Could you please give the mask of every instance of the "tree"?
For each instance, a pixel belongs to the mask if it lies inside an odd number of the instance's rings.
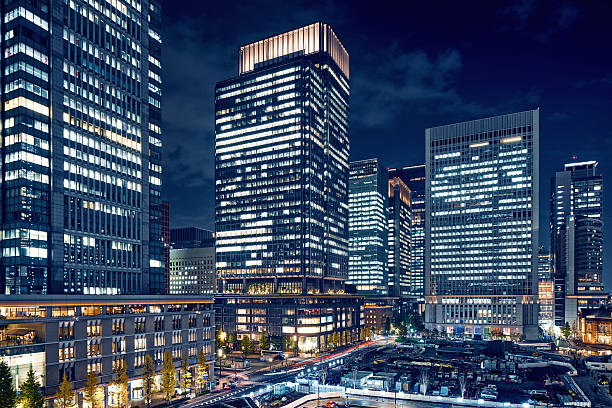
[[[172,358],[172,354],[168,351],[164,352],[161,374],[161,382],[160,387],[163,394],[165,400],[167,401],[171,400],[174,395],[176,384],[176,372]]]
[[[385,321],[384,331],[389,332],[391,329],[391,322],[389,318],[387,317]]]
[[[113,384],[116,390],[114,394],[115,394],[115,408],[129,408],[130,402],[129,403],[128,380],[125,362],[121,361],[117,365],[114,370],[114,375]]]
[[[143,389],[145,402],[147,407],[150,407],[153,394],[155,392],[155,388],[154,379],[156,370],[155,368],[155,364],[152,358],[149,354],[146,354],[144,359],[143,372]]]
[[[191,382],[192,384],[191,374],[187,357],[187,353],[183,353],[181,358],[180,381],[180,386],[184,393],[185,392],[192,387]]]
[[[63,379],[60,385],[57,393],[55,397],[54,406],[57,406],[57,408],[72,408],[74,405],[74,394],[71,383],[68,378],[67,374],[64,373]]]
[[[566,340],[568,339],[571,333],[571,329],[568,323],[566,322],[564,326],[562,327],[561,331]]]
[[[40,384],[38,380],[35,375],[34,371],[30,368],[27,374],[26,379],[21,386],[20,394],[19,399],[19,404],[24,407],[33,408],[44,408],[44,398],[40,391]]]
[[[364,335],[365,339],[369,339],[371,336],[371,331],[370,327],[368,327],[366,326],[364,330]]]
[[[90,408],[102,408],[103,400],[103,395],[102,391],[98,385],[98,378],[95,372],[90,371],[87,376],[87,380],[84,389],[84,400],[88,403]]]
[[[203,390],[206,384],[207,378],[207,371],[206,356],[203,350],[201,348],[198,354],[197,373],[196,382],[196,386],[198,390]]]
[[[244,358],[248,357],[247,356],[251,351],[252,346],[252,342],[249,336],[245,335],[242,338],[241,343],[241,347]]]
[[[270,347],[270,340],[265,331],[261,334],[261,335],[259,343],[259,346],[261,350],[268,350]]]
[[[235,351],[237,339],[236,333],[229,333],[227,339],[227,344],[231,343],[232,347],[230,348]]]
[[[13,379],[8,365],[5,361],[0,361],[0,406],[3,407],[12,408],[15,406],[16,398],[16,392],[13,386]]]

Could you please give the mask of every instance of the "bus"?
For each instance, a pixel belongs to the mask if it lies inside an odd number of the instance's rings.
[[[275,350],[262,350],[260,360],[263,361],[271,362],[276,361],[281,361],[286,359],[286,355],[283,351]]]

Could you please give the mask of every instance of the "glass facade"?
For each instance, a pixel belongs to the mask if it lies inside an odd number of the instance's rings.
[[[534,110],[426,129],[427,190],[426,255],[426,323],[448,333],[460,333],[486,336],[498,332],[503,335],[537,338],[538,198],[538,168],[539,110]]]
[[[571,324],[578,319],[579,309],[587,307],[598,307],[606,300],[602,280],[603,262],[603,177],[598,171],[598,161],[588,161],[565,164],[563,171],[556,172],[551,181],[551,240],[553,271],[555,286],[555,325],[562,326],[566,323]]]
[[[410,236],[410,295],[414,296],[418,299],[423,299],[424,293],[424,258],[425,236],[425,213],[426,209],[425,200],[425,164],[406,166],[400,169],[389,169],[389,178],[392,179],[398,177],[404,182],[410,191],[410,211],[411,215]]]
[[[410,284],[411,280],[411,210],[411,192],[404,182],[398,177],[388,180],[388,263],[389,285],[389,294],[393,296],[405,297],[411,294]]]
[[[387,267],[387,237],[388,233],[386,204],[387,198],[387,171],[377,159],[367,159],[350,163],[349,188],[349,278],[346,283],[354,285],[358,293],[364,294],[383,295],[389,294],[389,283]]]
[[[318,24],[319,48],[307,54],[300,50],[255,63],[251,70],[241,69],[241,75],[217,84],[215,103],[216,152],[215,157],[216,189],[215,193],[216,213],[217,276],[220,292],[257,294],[274,293],[301,294],[341,291],[348,274],[348,179],[349,167],[348,110],[349,94],[348,77],[328,51],[329,26]],[[269,40],[274,42],[286,36],[282,34]]]
[[[164,292],[164,259],[161,235],[161,121],[160,98],[161,11],[159,1],[127,2],[48,1],[24,2],[8,0],[1,4],[3,45],[2,76],[3,91],[2,128],[2,261],[0,277],[0,291],[12,294],[72,293],[77,294],[128,294]]]

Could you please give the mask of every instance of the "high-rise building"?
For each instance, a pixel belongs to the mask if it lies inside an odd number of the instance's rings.
[[[161,234],[161,21],[160,0],[139,2],[84,2],[74,1],[32,2],[4,1],[0,9],[3,18],[2,37],[4,41],[2,66],[3,102],[2,119],[3,158],[1,190],[3,201],[0,223],[3,232],[0,280],[0,292],[10,294],[164,294],[164,258]]]
[[[163,293],[170,294],[170,245],[171,241],[170,218],[170,203],[167,201],[162,201],[162,237],[164,252],[165,284],[165,292]]]
[[[538,265],[538,198],[539,110],[527,111],[426,129],[426,160],[427,164],[425,282],[426,309],[425,320],[428,327],[451,333],[486,337],[492,333],[508,336],[524,336],[529,339],[538,337],[537,321],[538,305],[537,271]]]
[[[206,247],[194,248],[170,249],[170,261],[169,294],[191,295],[208,294],[214,294],[216,290],[215,275],[215,249],[214,244]]]
[[[322,293],[341,288],[348,273],[348,109],[349,87],[348,54],[329,25],[320,22],[240,47],[239,76],[217,84],[215,92],[216,154],[216,195],[217,274],[224,293],[248,293],[254,290],[272,293]]]
[[[336,295],[334,307],[341,307],[344,283],[348,276],[348,213],[349,141],[348,134],[349,90],[349,55],[330,26],[318,22],[239,47],[239,76],[217,83],[215,91],[215,131],[216,135],[215,176],[217,284],[219,292],[229,295],[215,297],[224,314],[244,311],[244,305],[232,302],[240,294],[248,298],[239,301],[260,304],[269,317],[257,316],[258,324],[234,324],[239,337],[248,334],[257,339],[257,330],[269,330],[295,337],[301,351],[329,347],[331,333],[342,331],[354,335],[361,325],[358,311],[350,312],[355,316],[348,327],[339,315],[313,320],[287,315],[281,319],[274,305],[303,302],[306,296],[319,296],[322,304],[327,301],[324,296]],[[359,307],[350,297],[350,308]]]
[[[578,318],[580,309],[601,306],[606,298],[602,282],[603,264],[603,177],[598,171],[596,161],[566,163],[563,171],[556,172],[551,181],[551,245],[555,291],[555,325],[560,326],[574,323]]]
[[[389,179],[399,177],[406,185],[410,191],[410,207],[411,217],[410,240],[410,295],[415,297],[422,302],[424,294],[424,258],[425,236],[425,213],[426,209],[425,200],[426,189],[425,176],[425,164],[406,166],[399,169],[389,169]]]
[[[387,171],[376,158],[350,162],[349,191],[349,273],[347,283],[354,285],[358,293],[370,295],[389,295],[389,284],[387,262],[388,231],[387,220]]]
[[[398,177],[388,180],[388,255],[389,294],[393,296],[405,298],[411,294],[410,286],[411,234],[411,192],[404,182]]]
[[[214,232],[196,227],[186,227],[180,228],[171,229],[170,236],[170,245],[172,249],[193,248],[197,248],[214,246],[215,240]]]

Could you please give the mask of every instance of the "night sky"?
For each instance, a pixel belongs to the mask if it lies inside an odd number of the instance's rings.
[[[540,107],[540,161],[541,243],[548,247],[550,177],[575,155],[580,160],[598,160],[604,179],[604,208],[612,202],[607,185],[612,168],[609,156],[612,151],[612,32],[609,21],[612,9],[608,2],[533,1],[436,1],[391,3],[350,1],[346,2],[296,1],[182,1],[164,2],[163,66],[164,192],[171,205],[171,227],[197,226],[214,230],[214,87],[216,82],[238,75],[238,46],[317,21],[329,22],[350,54],[351,115],[350,120],[351,160],[377,157],[389,168],[424,162],[424,128]],[[612,240],[606,232],[604,276],[607,291],[612,289]],[[612,226],[612,210],[604,214],[604,223]]]

